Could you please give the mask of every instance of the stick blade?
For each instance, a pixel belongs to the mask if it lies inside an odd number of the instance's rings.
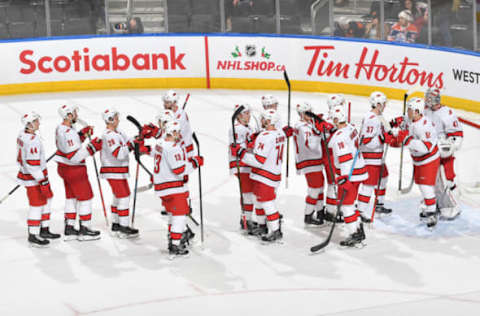
[[[321,250],[327,246],[328,245],[328,241],[325,241],[320,244],[314,246],[310,248],[310,251],[313,253],[315,253]]]

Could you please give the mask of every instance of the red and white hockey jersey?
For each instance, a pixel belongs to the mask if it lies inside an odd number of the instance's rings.
[[[17,175],[17,183],[24,186],[34,186],[39,185],[39,182],[47,177],[47,172],[45,154],[44,149],[39,136],[23,131],[18,135],[17,142],[17,162],[19,166],[19,171]]]
[[[242,148],[247,149],[247,143],[253,133],[253,129],[249,126],[245,126],[237,121],[235,124],[236,140],[237,144],[239,144]],[[230,147],[228,150],[230,174],[237,174],[236,161],[236,157],[231,154]],[[239,161],[240,173],[250,173],[251,168],[243,162]],[[229,144],[233,144],[233,133],[230,127],[228,137],[229,135]]]
[[[430,110],[426,110],[425,114],[433,123],[437,132],[437,136],[446,138],[454,136],[459,137],[463,137],[463,130],[462,126],[453,110],[446,106],[441,106],[437,111]]]
[[[299,121],[295,126],[293,137],[296,149],[295,154],[297,174],[305,174],[322,171],[323,167],[323,161],[321,141],[321,137],[313,133],[312,125],[303,121]]]
[[[408,121],[407,126],[410,134],[405,138],[404,143],[409,149],[411,154],[414,166],[424,165],[433,161],[440,157],[439,154],[439,150],[437,144],[437,133],[432,121],[425,116],[423,116],[415,122]]]
[[[362,145],[360,143],[360,149],[361,153],[366,165],[373,165],[380,166],[382,161],[384,146],[384,129],[383,125],[380,120],[376,114],[370,111],[365,116],[363,119],[361,135],[363,135]]]
[[[54,159],[56,162],[61,163],[68,165],[85,165],[85,158],[90,155],[86,148],[82,148],[82,142],[78,133],[74,127],[70,127],[61,123],[56,130],[56,142],[57,150]]]
[[[180,108],[179,107],[175,113],[174,112],[175,118],[179,123],[181,127],[180,133],[182,137],[182,138],[181,142],[183,147],[185,148],[187,156],[190,157],[194,155],[194,151],[192,135],[193,132],[187,115],[185,111]]]
[[[184,176],[190,173],[193,169],[191,163],[187,161],[186,153],[182,146],[178,143],[167,141],[164,139],[160,139],[152,152],[154,159],[154,171],[153,175],[154,187],[157,196],[161,197],[173,194],[183,193],[188,191],[188,187],[184,181]]]
[[[336,131],[332,136],[328,144],[329,148],[331,148],[333,153],[336,172],[338,176],[348,176],[350,173],[354,159],[357,152],[359,139],[357,130],[351,125],[347,125],[347,126]],[[358,154],[350,181],[353,182],[360,182],[366,180],[368,176],[367,170],[362,156]]]
[[[130,138],[120,131],[112,131],[107,129],[102,136],[102,148],[100,152],[101,162],[100,174],[103,179],[127,179],[129,176],[129,151],[128,143]]]
[[[242,162],[252,167],[250,178],[275,188],[279,186],[281,181],[281,172],[283,157],[283,152],[286,139],[285,133],[281,130],[273,130],[269,131],[265,131],[259,134],[255,141],[255,146],[252,153],[246,153],[242,159]]]

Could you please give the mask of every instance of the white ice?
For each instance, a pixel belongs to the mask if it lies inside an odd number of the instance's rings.
[[[367,246],[362,249],[339,249],[338,242],[343,235],[341,226],[337,227],[331,244],[319,254],[311,255],[308,248],[324,240],[329,228],[305,228],[303,224],[305,179],[295,174],[293,148],[291,142],[289,189],[282,184],[277,202],[278,210],[284,214],[284,245],[264,245],[239,233],[239,213],[238,182],[227,174],[227,134],[234,104],[245,100],[259,109],[259,100],[264,91],[214,90],[178,91],[184,96],[191,93],[187,109],[193,127],[199,138],[205,161],[203,170],[203,206],[205,221],[205,244],[200,246],[200,230],[190,223],[197,235],[190,257],[169,261],[166,254],[167,240],[167,218],[160,215],[160,203],[151,190],[138,195],[135,226],[141,230],[141,238],[134,241],[114,239],[107,233],[92,161],[87,162],[94,194],[94,226],[102,231],[102,239],[94,242],[72,242],[54,241],[48,249],[30,248],[27,243],[26,220],[28,207],[24,188],[20,189],[0,205],[0,315],[309,315],[476,315],[480,309],[480,197],[470,190],[479,180],[480,131],[464,125],[465,140],[456,160],[458,179],[462,192],[462,214],[456,221],[439,223],[434,232],[428,231],[418,220],[420,195],[416,186],[408,195],[397,194],[399,149],[390,149],[387,158],[390,174],[386,204],[395,211],[391,217],[377,218],[372,228],[367,230]],[[47,154],[55,152],[54,131],[60,120],[56,110],[63,102],[79,105],[81,117],[95,126],[97,136],[105,129],[99,113],[108,106],[114,106],[125,116],[130,113],[144,123],[152,121],[161,104],[161,90],[83,92],[0,97],[2,148],[0,171],[2,196],[15,186],[16,166],[16,135],[21,128],[20,117],[24,111],[35,110],[42,115],[41,132]],[[63,232],[63,186],[56,172],[56,163],[49,163],[49,173],[54,193],[52,232]],[[310,101],[319,111],[325,109],[325,95],[293,92],[292,105],[302,100]],[[352,103],[352,119],[358,123],[369,106],[364,97],[346,96]],[[191,175],[191,192],[195,218],[199,219],[198,180],[196,173]],[[268,92],[279,98],[284,122],[287,115],[287,91]],[[385,113],[387,120],[402,112],[401,102],[391,101]],[[403,181],[408,184],[412,169],[410,158],[406,156]],[[123,118],[120,127],[132,136],[136,133],[135,127]],[[101,180],[108,211],[111,193],[107,183]],[[140,186],[148,183],[148,177],[141,171]],[[478,119],[478,115],[461,111],[462,116]],[[153,163],[146,157],[142,160],[151,168]],[[136,172],[132,157],[131,174]],[[292,123],[298,119],[292,110]]]

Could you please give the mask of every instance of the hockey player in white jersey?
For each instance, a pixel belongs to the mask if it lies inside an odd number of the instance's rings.
[[[184,180],[184,176],[190,174],[194,169],[203,165],[203,157],[199,156],[195,156],[187,158],[185,150],[179,143],[181,136],[181,124],[177,121],[171,121],[166,124],[165,129],[165,137],[159,139],[152,153],[154,157],[154,188],[157,196],[161,198],[162,202],[166,209],[171,215],[171,225],[169,228],[170,235],[169,250],[170,255],[185,255],[189,253],[182,241],[182,236],[186,230],[186,216],[189,212],[188,198],[189,194],[188,188]]]
[[[240,161],[239,162],[239,167],[240,175],[237,174],[237,159],[230,151],[230,147],[234,142],[232,129],[230,128],[228,133],[229,141],[229,164],[230,174],[240,178],[241,189],[240,188],[243,199],[247,230],[251,231],[253,227],[252,219],[252,215],[254,207],[255,198],[253,192],[253,184],[250,178],[251,167]],[[250,107],[248,104],[237,104],[234,108],[235,112],[241,105],[245,109],[238,115],[235,124],[235,142],[240,145],[241,148],[246,149],[249,143],[253,134],[253,130],[249,125],[251,116]],[[240,224],[241,229],[245,229],[242,216],[244,215],[241,213]],[[264,215],[261,209],[257,209],[258,216],[264,216]]]
[[[324,191],[323,158],[321,142],[321,137],[314,132],[312,126],[312,119],[304,113],[308,111],[312,113],[312,107],[307,101],[296,105],[296,109],[300,119],[295,126],[294,132],[295,154],[297,174],[305,176],[308,188],[306,199],[305,213],[304,218],[304,224],[319,225],[323,224],[324,210]],[[317,211],[318,216],[314,216],[315,211]]]
[[[450,108],[441,104],[441,95],[439,89],[428,89],[425,94],[425,100],[426,108],[425,115],[431,119],[436,129],[438,137],[438,143],[440,154],[440,163],[444,171],[444,177],[440,171],[437,177],[436,187],[435,187],[438,209],[440,210],[442,218],[449,220],[455,219],[460,214],[460,210],[456,196],[458,191],[456,187],[455,179],[456,175],[454,171],[454,162],[455,158],[454,153],[460,149],[463,139],[463,129],[454,111]]]
[[[396,127],[392,129],[392,135],[385,133],[385,141],[394,147],[399,147],[403,143],[410,151],[414,167],[414,181],[418,185],[424,200],[421,207],[420,219],[427,224],[427,227],[432,228],[437,224],[438,216],[436,209],[436,201],[434,188],[440,163],[440,159],[439,150],[437,144],[437,132],[431,120],[424,115],[425,104],[423,99],[417,98],[413,98],[407,102],[408,114],[408,121],[404,122],[407,129],[400,129]],[[395,121],[400,122],[400,117]]]
[[[54,159],[58,164],[58,174],[64,181],[66,199],[65,206],[65,239],[68,240],[76,239],[81,240],[92,240],[100,238],[100,232],[90,228],[92,215],[92,204],[93,192],[88,177],[85,161],[86,157],[93,155],[102,148],[102,140],[95,137],[87,146],[83,147],[82,144],[89,135],[93,134],[93,128],[90,126],[85,127],[79,132],[73,127],[78,117],[78,107],[67,105],[62,105],[58,111],[63,121],[56,129],[56,139],[57,151]],[[79,230],[75,229],[77,214],[79,215]]]
[[[357,197],[359,185],[368,178],[368,173],[363,158],[358,151],[359,140],[357,130],[347,123],[347,117],[344,106],[337,106],[332,109],[331,114],[332,119],[337,129],[333,134],[328,145],[332,150],[337,177],[336,181],[338,185],[338,193],[339,204],[343,196],[343,201],[341,205],[341,209],[349,236],[344,240],[339,243],[343,246],[352,247],[360,243],[365,239],[365,235],[361,221],[358,220],[359,214],[355,207],[355,201]]]
[[[233,156],[238,155],[241,161],[252,168],[250,177],[253,182],[253,191],[257,201],[266,214],[266,218],[267,226],[257,217],[259,226],[256,232],[259,236],[267,233],[268,226],[268,234],[262,236],[262,240],[268,242],[272,242],[282,238],[283,236],[280,225],[280,215],[275,205],[276,193],[276,188],[280,185],[281,177],[281,171],[283,159],[283,152],[286,139],[285,133],[275,127],[275,123],[279,120],[278,113],[273,109],[262,111],[261,118],[262,127],[266,130],[256,137],[254,151],[250,153],[238,144],[235,146],[231,146],[231,152]]]
[[[164,136],[164,132],[165,126],[167,122],[175,120],[175,115],[171,110],[165,109],[161,109],[155,117],[156,123],[157,121],[158,126],[152,123],[142,126],[141,137],[143,139],[148,139],[154,137],[156,140]]]
[[[384,136],[385,130],[381,116],[386,106],[387,100],[386,96],[381,92],[375,91],[370,96],[369,100],[371,105],[371,109],[364,117],[362,123],[362,129],[360,133],[362,136],[362,144],[360,144],[360,152],[365,162],[369,177],[362,185],[359,190],[358,199],[358,204],[362,221],[365,222],[370,222],[372,210],[369,206],[371,196],[377,189],[378,182],[380,179],[380,186],[378,192],[375,192],[375,196],[377,196],[377,201],[375,213],[382,214],[391,214],[391,209],[384,208],[384,202],[386,189],[386,185],[388,180],[388,169],[384,163],[382,175],[380,175],[382,168],[382,160],[384,152]]]
[[[100,152],[101,162],[100,174],[102,178],[107,180],[112,190],[113,198],[111,205],[112,223],[111,231],[122,238],[131,238],[138,237],[138,229],[130,228],[130,190],[128,182],[129,172],[129,154],[134,148],[133,140],[117,129],[119,124],[119,112],[112,108],[106,110],[102,113],[102,117],[106,125],[106,129],[102,137],[102,148]]]
[[[49,244],[49,239],[55,239],[60,238],[60,234],[54,234],[49,231],[49,226],[51,207],[51,199],[53,195],[49,182],[44,148],[40,138],[36,133],[40,125],[40,116],[34,112],[28,112],[21,117],[23,128],[17,138],[17,163],[19,167],[19,171],[17,175],[17,183],[25,187],[29,204],[28,221],[27,219],[28,231],[28,241],[32,246],[43,247]]]
[[[188,157],[193,157],[195,153],[194,150],[192,135],[193,132],[187,115],[183,109],[179,107],[178,102],[179,97],[177,93],[172,90],[168,90],[163,97],[164,108],[172,111],[175,115],[175,119],[180,123],[181,127],[181,140],[182,146],[184,146]]]

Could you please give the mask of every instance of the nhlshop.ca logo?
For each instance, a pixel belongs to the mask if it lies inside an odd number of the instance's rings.
[[[356,63],[343,63],[329,59],[329,53],[333,53],[335,46],[304,46],[305,51],[314,51],[307,70],[307,76],[316,75],[320,77],[334,77],[344,79],[364,79],[379,82],[397,83],[413,85],[418,84],[422,86],[434,87],[441,89],[444,85],[443,72],[438,73],[425,71],[421,69],[420,63],[412,61],[407,55],[398,63],[393,63],[389,65],[381,63],[379,60],[380,51],[376,48],[370,55],[368,47],[364,47]]]
[[[81,54],[79,50],[73,50],[72,55],[68,56],[63,55],[55,56],[37,56],[33,50],[28,49],[21,52],[19,58],[21,64],[20,73],[28,75],[38,71],[45,74],[54,72],[63,73],[70,71],[79,72],[89,72],[93,71],[98,72],[121,71],[136,70],[140,71],[163,70],[186,70],[183,60],[185,53],[177,54],[175,46],[170,46],[168,53],[139,53],[131,56],[118,52],[117,47],[112,47],[109,53],[91,55],[88,47],[83,49]]]
[[[264,45],[258,53],[256,45],[249,44],[245,46],[243,54],[238,45],[234,49],[230,54],[234,59],[232,60],[219,60],[217,63],[217,70],[223,70],[256,71],[276,71],[283,72],[285,68],[285,65],[281,65],[276,63],[270,59],[271,55],[268,51]]]

